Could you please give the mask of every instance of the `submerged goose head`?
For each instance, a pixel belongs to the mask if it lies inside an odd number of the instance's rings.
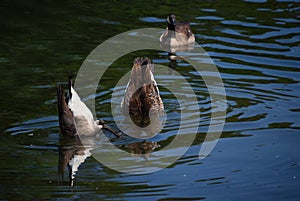
[[[163,103],[161,99],[157,85],[152,72],[154,68],[153,62],[149,59],[145,57],[137,57],[134,61],[129,82],[128,81],[127,87],[125,92],[125,96],[122,102],[121,106],[125,112],[129,112],[129,114],[134,123],[141,127],[147,127],[150,123],[149,114],[154,115],[152,114],[157,114],[161,111],[163,111]]]

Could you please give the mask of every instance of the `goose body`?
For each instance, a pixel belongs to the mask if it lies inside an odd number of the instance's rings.
[[[72,81],[73,80],[69,79],[69,89],[68,94],[66,99],[62,85],[59,85],[57,91],[58,104],[59,116],[59,121],[60,127],[62,134],[70,136],[85,135],[90,136],[88,135],[93,135],[98,134],[103,125],[99,125],[99,121],[97,119],[95,122],[92,113],[82,100],[74,89],[72,85]]]
[[[172,46],[174,47],[179,46],[183,46],[194,43],[195,41],[195,37],[190,28],[190,23],[188,22],[176,22],[176,17],[174,14],[170,14],[167,18],[167,27],[165,31],[161,36],[160,38],[160,42],[164,45]]]
[[[124,111],[128,111],[133,121],[137,120],[139,122],[136,124],[141,124],[145,118],[149,118],[149,114],[157,114],[164,110],[163,102],[159,94],[159,90],[153,74],[154,65],[152,61],[145,57],[137,57],[134,61],[129,82],[128,82],[124,98],[122,101],[121,106]],[[147,125],[139,125],[143,127]]]

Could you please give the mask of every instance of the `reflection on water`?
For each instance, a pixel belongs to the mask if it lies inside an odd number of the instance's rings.
[[[119,2],[117,6],[113,3],[99,1],[82,3],[66,2],[63,7],[55,1],[1,1],[0,66],[2,78],[0,82],[1,90],[0,158],[2,162],[0,168],[0,198],[6,200],[81,199],[124,200],[169,200],[182,199],[239,200],[247,198],[270,200],[297,200],[299,193],[299,134],[300,125],[299,117],[300,45],[299,38],[300,4],[296,1],[236,1],[174,2],[147,3],[141,2],[131,5]],[[198,160],[198,153],[209,126],[212,108],[208,91],[202,78],[190,65],[183,60],[170,61],[167,52],[155,52],[148,50],[133,53],[119,59],[108,69],[108,73],[100,83],[96,98],[97,116],[104,119],[110,126],[115,127],[115,121],[111,116],[110,100],[116,81],[129,71],[133,58],[145,55],[161,65],[170,66],[186,78],[197,95],[201,116],[200,126],[193,144],[186,154],[165,169],[151,174],[131,175],[114,171],[97,162],[93,157],[87,157],[76,173],[76,182],[72,189],[66,185],[60,186],[57,174],[58,156],[64,149],[66,158],[73,154],[84,156],[84,152],[76,142],[62,142],[66,139],[60,139],[55,96],[56,85],[68,75],[77,72],[85,57],[100,43],[112,36],[132,29],[150,27],[165,28],[165,16],[172,11],[180,18],[191,21],[191,28],[196,37],[196,42],[200,44],[212,58],[221,74],[226,90],[228,105],[226,123],[220,140],[212,153],[203,160]],[[146,163],[156,156],[156,151],[169,144],[177,133],[180,117],[180,112],[175,95],[162,87],[160,89],[166,112],[167,120],[160,134],[152,139],[162,147],[155,148],[148,158],[137,162]],[[138,142],[130,138],[111,140],[115,145],[128,150],[124,145]],[[172,85],[176,80],[176,76],[170,74],[159,79]],[[62,169],[67,163],[60,160]]]
[[[91,147],[85,146],[82,144],[81,140],[78,136],[74,137],[66,136],[62,136],[60,139],[59,152],[58,167],[58,171],[60,178],[61,182],[63,182],[66,168],[68,168],[69,174],[69,176],[70,186],[74,186],[74,182],[76,173],[77,172],[79,167],[87,158],[91,156],[91,152],[90,152],[93,148],[92,144]],[[94,142],[93,139],[92,142]]]
[[[125,148],[129,149],[133,157],[141,157],[147,160],[150,156],[151,152],[155,150],[155,149],[160,147],[160,145],[156,142],[148,142],[145,140],[142,142],[136,142],[126,145]]]

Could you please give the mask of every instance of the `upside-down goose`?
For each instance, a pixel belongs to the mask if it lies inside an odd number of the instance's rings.
[[[154,115],[158,114],[164,110],[164,106],[161,98],[159,92],[156,81],[155,81],[153,73],[154,66],[153,61],[146,57],[137,57],[134,61],[129,82],[128,82],[124,98],[121,104],[123,111],[128,112],[130,116],[135,123],[141,127],[146,127],[150,122],[149,115]]]
[[[67,98],[65,95],[64,90],[62,85],[59,85],[57,89],[58,108],[59,114],[59,121],[60,129],[63,135],[72,136],[90,136],[95,135],[100,133],[101,129],[107,129],[117,136],[119,136],[119,133],[108,126],[101,120],[94,120],[93,114],[86,105],[81,99],[73,87],[73,82],[71,78],[69,78],[68,87]]]

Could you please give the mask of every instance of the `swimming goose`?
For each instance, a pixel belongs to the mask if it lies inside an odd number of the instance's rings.
[[[119,137],[120,136],[118,132],[108,126],[102,121],[98,120],[94,120],[92,113],[89,109],[81,99],[73,87],[73,80],[69,77],[67,97],[65,97],[63,86],[59,85],[57,89],[58,108],[59,114],[59,121],[60,129],[63,135],[72,136],[89,136],[98,134],[102,128],[111,131],[115,135]]]
[[[135,123],[141,127],[147,127],[150,123],[149,115],[157,115],[163,112],[164,108],[162,100],[159,94],[159,90],[153,74],[152,72],[154,68],[154,64],[149,58],[145,57],[137,57],[134,61],[129,82],[128,82],[124,98],[122,101],[121,106],[124,113],[129,112],[130,116]]]
[[[175,46],[182,46],[190,44],[195,42],[195,38],[190,28],[190,23],[186,21],[184,22],[176,22],[176,16],[173,14],[169,14],[167,18],[167,27],[166,31],[162,34],[160,38],[160,42],[164,45]]]

